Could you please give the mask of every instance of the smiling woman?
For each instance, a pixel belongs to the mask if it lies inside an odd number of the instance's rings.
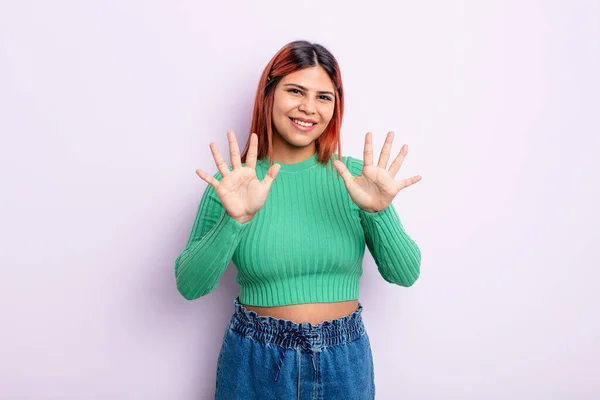
[[[278,51],[264,69],[259,81],[250,131],[257,133],[259,142],[257,158],[275,160],[282,163],[291,164],[307,159],[317,152],[319,162],[324,165],[329,161],[333,153],[337,150],[337,157],[341,159],[341,150],[340,131],[344,108],[344,94],[340,69],[336,59],[324,46],[303,41],[297,41],[288,44]],[[245,163],[249,148],[249,140],[240,159]]]
[[[215,289],[230,260],[236,265],[240,293],[233,301],[234,311],[224,335],[217,365],[216,399],[316,398],[335,399],[373,399],[375,394],[373,359],[368,335],[362,319],[362,304],[358,301],[365,246],[369,247],[383,280],[401,286],[411,286],[419,276],[421,254],[417,245],[405,231],[391,201],[400,190],[421,180],[418,176],[398,182],[393,180],[406,155],[406,145],[387,169],[394,133],[389,133],[377,165],[373,165],[371,135],[365,137],[364,161],[341,155],[340,129],[344,110],[344,94],[339,66],[331,53],[322,46],[304,41],[295,41],[284,46],[268,63],[260,78],[253,111],[250,137],[241,155],[234,132],[228,132],[231,164],[227,164],[214,143],[210,145],[218,171],[212,176],[198,169],[197,175],[209,184],[202,198],[189,240],[174,264],[178,290],[188,299],[200,298]]]
[[[333,85],[324,68],[320,66],[316,66],[302,69],[284,76],[275,89],[273,108],[273,121],[274,127],[273,150],[281,162],[291,163],[308,158],[316,151],[316,142],[328,125],[334,113],[335,101]]]

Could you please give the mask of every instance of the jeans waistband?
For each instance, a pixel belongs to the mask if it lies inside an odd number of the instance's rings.
[[[336,319],[323,321],[317,324],[306,322],[297,323],[290,320],[281,319],[270,316],[261,316],[243,306],[239,301],[239,296],[233,300],[235,311],[229,323],[229,328],[246,336],[250,336],[259,341],[276,345],[282,347],[282,351],[275,376],[276,383],[279,375],[287,349],[293,349],[306,352],[310,355],[315,374],[317,370],[314,353],[319,351],[324,347],[329,347],[353,341],[359,338],[365,331],[362,315],[363,308],[360,302],[356,311],[349,315]],[[297,387],[299,399],[300,397],[300,364],[298,364],[298,380]]]
[[[357,311],[349,315],[336,319],[323,321],[317,324],[306,322],[299,323],[289,320],[276,318],[271,316],[261,316],[243,306],[237,297],[233,300],[235,311],[230,323],[231,328],[247,336],[251,336],[260,341],[277,345],[286,348],[298,348],[301,343],[297,339],[302,338],[303,343],[309,345],[314,351],[324,347],[328,347],[350,342],[357,339],[363,334],[365,329],[362,317],[363,306],[359,301]]]

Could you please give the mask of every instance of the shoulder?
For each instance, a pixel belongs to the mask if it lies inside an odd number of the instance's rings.
[[[358,176],[362,172],[363,166],[364,165],[363,160],[350,156],[342,156],[342,161],[346,166],[353,176]]]

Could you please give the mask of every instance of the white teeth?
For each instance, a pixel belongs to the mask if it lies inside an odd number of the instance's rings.
[[[299,125],[309,127],[314,125],[314,123],[308,123],[294,119],[293,122]]]

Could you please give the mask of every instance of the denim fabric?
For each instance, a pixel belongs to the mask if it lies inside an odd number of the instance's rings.
[[[247,309],[235,298],[233,302],[235,311],[226,329],[217,364],[215,400],[286,399],[335,400],[374,399],[375,393],[373,359],[369,339],[361,315],[363,308],[360,302],[356,311],[350,315],[313,325],[308,322],[298,323],[269,316],[261,316]]]

